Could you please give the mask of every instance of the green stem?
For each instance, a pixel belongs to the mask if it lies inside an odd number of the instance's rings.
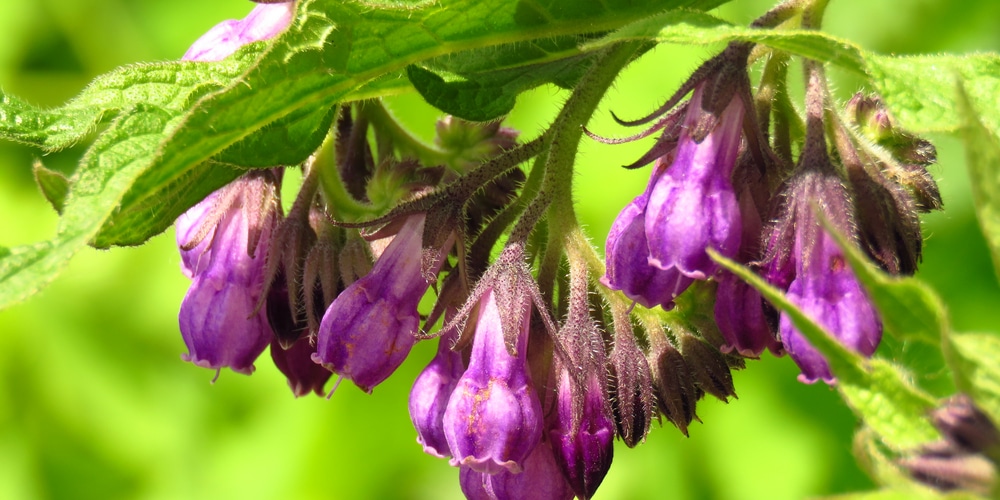
[[[447,152],[421,140],[403,127],[384,105],[381,100],[366,103],[360,108],[371,124],[389,136],[392,140],[394,145],[400,152],[412,154],[425,165],[445,165],[453,169],[457,169],[457,165],[453,165],[455,158]]]
[[[337,220],[346,221],[356,221],[372,217],[372,209],[358,201],[348,192],[338,170],[334,145],[335,141],[335,134],[329,134],[320,149],[314,154],[310,168],[318,173],[320,187],[330,215]]]
[[[628,64],[644,42],[632,41],[613,46],[597,59],[591,69],[580,81],[550,129],[552,133],[545,165],[545,176],[539,198],[548,203],[549,237],[544,256],[539,267],[538,279],[540,288],[551,292],[568,233],[579,227],[572,197],[573,167],[584,127],[593,114],[604,95],[624,66]]]
[[[817,30],[821,28],[823,16],[824,16],[829,0],[810,0],[807,4],[802,13],[802,29],[813,29]]]

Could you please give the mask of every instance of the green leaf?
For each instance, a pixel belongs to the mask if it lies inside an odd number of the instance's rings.
[[[164,131],[176,126],[180,121],[164,109],[146,105],[141,105],[122,112],[110,125],[89,150],[75,176],[72,190],[66,199],[64,214],[60,220],[55,240],[14,248],[8,256],[0,260],[0,305],[5,306],[19,301],[36,292],[55,277],[73,255],[89,241],[128,188],[142,171],[143,163],[134,156],[135,151],[155,149]]]
[[[965,121],[965,126],[962,131],[976,212],[979,223],[991,251],[994,270],[1000,277],[1000,141],[996,129],[992,130],[988,129],[977,111],[983,109],[972,102],[972,96],[967,93],[964,85],[959,85],[959,100],[958,104]],[[997,113],[995,103],[993,113]]]
[[[996,136],[1000,131],[1000,108],[995,104],[1000,91],[1000,54],[898,56],[885,56],[869,54],[867,60],[871,80],[902,127],[914,132],[957,132],[967,124],[969,118],[957,111],[966,107],[981,113],[982,124]],[[957,81],[962,82],[966,97],[962,97],[956,89]]]
[[[43,195],[52,206],[57,213],[62,214],[65,203],[65,199],[68,194],[70,188],[69,181],[62,173],[46,168],[40,160],[36,160],[33,165],[33,172],[34,178]]]
[[[953,333],[949,342],[953,350],[949,353],[952,358],[959,390],[970,395],[981,408],[986,411],[994,422],[1000,422],[1000,364],[1000,338],[995,334],[971,333]]]
[[[522,92],[546,83],[554,83],[565,88],[572,87],[592,62],[592,56],[579,50],[580,37],[561,37],[495,48],[466,51],[447,57],[433,59],[425,63],[425,67],[413,65],[407,68],[409,79],[428,103],[450,114],[472,121],[486,121],[498,118],[510,112],[518,95]]]
[[[607,0],[582,7],[576,0],[557,0],[544,4],[503,0],[443,0],[415,5],[378,7],[368,3],[337,0],[301,0],[292,26],[268,48],[245,73],[240,63],[166,63],[171,77],[178,67],[210,72],[224,66],[233,70],[222,78],[226,86],[221,90],[207,77],[197,78],[194,88],[175,94],[168,80],[162,93],[113,94],[121,101],[107,107],[88,99],[82,111],[72,106],[46,115],[9,98],[3,99],[0,136],[51,148],[69,144],[112,115],[116,117],[98,137],[78,169],[56,237],[49,243],[13,249],[0,263],[0,309],[23,299],[51,280],[73,254],[103,231],[96,244],[138,243],[163,228],[161,223],[131,231],[117,227],[137,220],[156,193],[185,192],[211,159],[229,153],[246,160],[252,147],[228,149],[281,119],[310,124],[312,110],[329,110],[372,82],[384,85],[386,75],[400,74],[407,66],[453,53],[523,43],[538,39],[605,33],[668,8],[711,8],[724,2],[717,0]],[[119,209],[129,217],[111,219]],[[265,129],[259,143],[270,143]],[[195,197],[186,194],[185,204]],[[163,213],[177,213],[176,207]]]
[[[830,334],[787,299],[785,295],[748,269],[710,249],[709,254],[725,268],[738,276],[759,291],[761,295],[789,318],[801,334],[824,356],[837,380],[836,387],[844,399],[855,412],[879,437],[884,444],[894,450],[909,450],[939,438],[938,433],[926,418],[927,412],[936,405],[934,399],[914,386],[900,368],[880,359],[867,359],[843,346]]]
[[[514,82],[501,80],[485,81],[455,79],[447,82],[442,76],[416,66],[410,66],[406,71],[411,82],[429,104],[457,117],[472,121],[487,121],[505,115],[513,109],[517,95],[522,90],[521,86],[508,92],[505,88]]]
[[[128,65],[96,78],[76,97],[57,109],[45,110],[33,106],[13,96],[0,93],[0,138],[25,143],[50,152],[71,146],[85,138],[96,126],[117,116],[122,110],[145,104],[179,112],[189,108],[196,99],[227,84],[244,71],[259,54],[262,44],[255,44],[242,49],[230,59],[219,63],[169,62]]]
[[[859,74],[866,75],[865,59],[860,48],[849,42],[818,31],[753,28],[736,26],[706,13],[688,10],[672,10],[640,20],[584,47],[590,49],[629,39],[654,40],[666,43],[693,44],[712,44],[736,41],[750,41],[819,61],[832,63]]]

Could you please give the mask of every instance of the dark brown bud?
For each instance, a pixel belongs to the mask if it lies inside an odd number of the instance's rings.
[[[636,343],[627,313],[615,310],[615,341],[609,357],[611,374],[610,385],[614,392],[612,400],[612,408],[618,435],[627,446],[633,447],[642,442],[649,429],[653,413],[653,400],[652,377],[647,360]]]
[[[688,426],[696,417],[696,404],[700,394],[694,376],[683,355],[665,339],[655,342],[650,352],[649,363],[653,373],[653,385],[659,410],[668,419],[686,436],[688,435]]]
[[[996,472],[993,464],[985,458],[979,455],[962,455],[947,457],[921,455],[916,457],[901,459],[897,463],[909,472],[914,479],[942,491],[967,490],[983,495],[989,495],[993,491],[996,480]]]
[[[724,356],[718,349],[713,347],[703,340],[692,335],[680,334],[681,351],[698,387],[705,392],[727,403],[729,397],[736,397],[733,381],[729,366]]]
[[[977,407],[969,396],[960,394],[947,399],[942,406],[931,412],[931,419],[935,426],[945,437],[949,441],[961,449],[971,453],[977,453],[982,452],[989,453],[1000,444],[1000,433],[988,416]]]

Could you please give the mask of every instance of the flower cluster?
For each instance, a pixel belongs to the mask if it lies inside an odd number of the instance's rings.
[[[791,137],[785,119],[770,127],[768,100],[754,97],[747,69],[752,45],[735,42],[700,68],[657,113],[625,125],[653,124],[630,140],[662,132],[652,149],[630,167],[654,163],[647,188],[620,212],[606,240],[606,269],[581,255],[593,251],[574,231],[572,215],[563,212],[551,180],[561,161],[556,133],[579,134],[582,123],[565,125],[566,113],[540,138],[519,144],[516,132],[496,124],[473,124],[451,117],[439,120],[435,145],[417,142],[378,101],[340,106],[330,139],[302,166],[302,186],[286,214],[279,197],[284,168],[251,170],[189,210],[176,221],[183,272],[194,280],[180,311],[181,332],[190,352],[183,359],[219,371],[223,366],[248,375],[265,347],[297,396],[323,393],[334,375],[370,393],[398,369],[418,341],[438,337],[438,351],[413,383],[409,401],[410,416],[423,450],[459,468],[461,489],[470,498],[591,498],[611,467],[616,436],[631,448],[644,440],[654,417],[665,417],[687,436],[699,401],[706,393],[724,401],[735,395],[731,372],[767,349],[794,358],[805,382],[836,381],[822,355],[753,288],[720,267],[709,250],[752,268],[850,349],[871,356],[882,336],[878,314],[848,264],[839,241],[858,246],[889,273],[913,273],[920,258],[921,235],[916,212],[940,207],[940,197],[926,169],[934,157],[931,145],[896,128],[877,98],[859,95],[847,105],[846,121],[831,109],[820,70],[808,63],[807,132],[796,159],[781,140]],[[249,42],[275,36],[291,21],[292,3],[261,3],[245,20],[222,23],[195,43],[186,58],[217,61]],[[535,169],[527,179],[518,166],[537,156]]]
[[[852,350],[871,356],[881,339],[881,324],[874,308],[849,266],[833,232],[860,246],[889,273],[913,273],[920,256],[921,236],[917,211],[941,207],[937,188],[925,168],[935,160],[932,145],[896,129],[878,99],[858,95],[847,106],[852,123],[836,122],[835,163],[828,151],[823,117],[827,99],[817,76],[809,105],[820,110],[809,118],[807,138],[797,161],[770,148],[768,123],[758,123],[771,109],[757,109],[746,72],[750,44],[732,43],[722,54],[704,64],[669,102],[653,115],[627,125],[643,124],[663,115],[653,126],[627,141],[664,130],[651,151],[630,168],[656,160],[647,189],[621,211],[607,238],[607,271],[601,282],[647,307],[673,308],[676,298],[696,281],[717,281],[714,314],[722,340],[720,351],[755,358],[766,348],[779,355],[787,352],[802,370],[801,381],[835,381],[825,360],[794,327],[786,314],[777,315],[754,288],[728,272],[723,272],[707,253],[709,249],[753,268],[770,283],[786,292],[789,299]],[[891,146],[872,153],[873,140]],[[690,101],[677,103],[689,91]]]

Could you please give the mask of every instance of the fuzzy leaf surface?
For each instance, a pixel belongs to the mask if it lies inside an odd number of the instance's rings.
[[[50,242],[10,249],[0,260],[0,309],[25,298],[49,282],[78,250],[88,243],[103,246],[140,243],[166,227],[172,215],[184,210],[215,183],[232,174],[231,169],[220,169],[213,159],[247,162],[256,155],[270,155],[286,164],[302,160],[320,145],[326,117],[338,102],[376,94],[380,88],[399,91],[390,80],[412,64],[466,51],[521,44],[535,40],[606,33],[669,8],[703,9],[718,6],[723,0],[614,0],[582,4],[574,0],[531,1],[485,0],[445,0],[412,6],[336,0],[302,0],[290,29],[269,44],[256,44],[241,52],[242,56],[220,63],[164,63],[160,65],[127,67],[104,78],[108,85],[97,85],[66,106],[50,112],[38,110],[8,95],[0,99],[0,138],[28,143],[44,149],[59,149],[82,139],[100,124],[105,124],[75,173],[57,233]],[[185,193],[176,205],[154,213],[150,224],[127,229],[165,193]],[[296,146],[290,151],[270,151],[281,133],[265,127],[280,121],[297,124],[286,142]],[[218,71],[209,76],[192,74],[180,90],[172,79],[184,68],[193,72]],[[116,78],[128,80],[114,85]]]

